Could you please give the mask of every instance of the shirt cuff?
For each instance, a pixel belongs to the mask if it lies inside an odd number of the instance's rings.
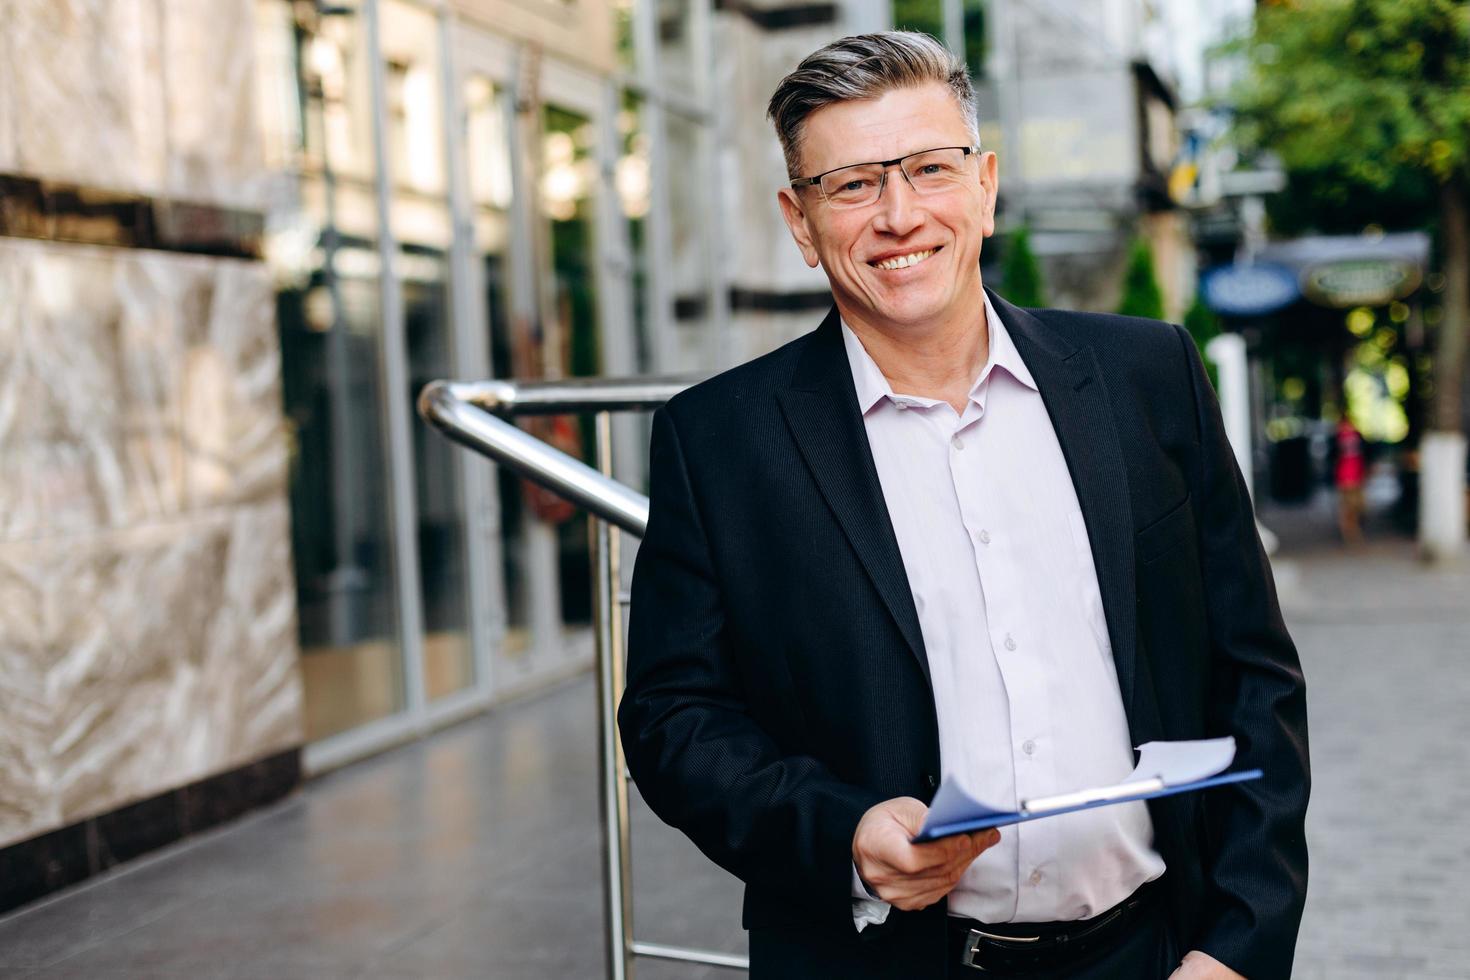
[[[892,907],[890,903],[883,901],[871,893],[863,882],[854,864],[852,871],[852,912],[855,928],[860,933],[867,925],[880,925],[885,922]]]

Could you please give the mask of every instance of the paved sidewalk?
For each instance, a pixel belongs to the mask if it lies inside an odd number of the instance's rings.
[[[1395,978],[1470,978],[1470,569],[1430,571],[1416,561],[1411,543],[1387,540],[1348,554],[1332,546],[1286,552],[1278,562],[1283,605],[1307,678],[1314,785],[1307,821],[1312,870],[1295,976],[1307,980],[1391,980]]]
[[[593,685],[584,677],[540,698],[509,706],[431,738],[318,780],[302,793],[267,810],[0,921],[0,978],[87,978],[489,978],[508,980],[603,975]],[[1283,603],[1308,676],[1314,782],[1309,824],[1313,868],[1296,976],[1308,980],[1470,978],[1470,597],[1470,571],[1429,571],[1417,564],[1406,541],[1375,543],[1351,555],[1318,544],[1320,510],[1267,515],[1285,543],[1277,564]],[[639,939],[743,951],[738,885],[640,807],[635,817],[636,908]],[[740,974],[646,961],[639,980],[713,980]]]

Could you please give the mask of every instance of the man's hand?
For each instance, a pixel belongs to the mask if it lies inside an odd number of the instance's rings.
[[[1180,965],[1171,975],[1170,980],[1246,980],[1243,976],[1212,957],[1196,950],[1187,953]]]
[[[993,829],[958,835],[920,844],[911,844],[910,839],[921,828],[928,809],[920,800],[909,797],[901,797],[877,804],[866,812],[855,831],[852,848],[853,861],[862,879],[880,898],[905,911],[921,909],[937,902],[951,891],[971,862],[1000,839],[999,831]]]

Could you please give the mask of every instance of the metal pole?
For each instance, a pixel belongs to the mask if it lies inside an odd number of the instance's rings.
[[[392,201],[386,85],[380,27],[378,0],[366,0],[363,7],[373,120],[372,139],[376,178],[376,201],[379,224],[378,239],[383,397],[387,433],[393,542],[406,711],[422,723],[426,695],[423,662],[423,618],[420,565],[416,525],[418,517],[414,481],[413,443],[410,423],[412,407],[403,405],[409,389],[405,302],[396,270],[397,245],[392,224]]]
[[[600,804],[604,842],[603,878],[606,920],[607,976],[612,980],[627,980],[634,977],[629,802],[623,754],[616,726],[616,705],[624,686],[619,561],[619,533],[606,520],[593,520],[593,544],[599,720]],[[611,415],[601,410],[595,417],[597,464],[602,475],[612,476]]]

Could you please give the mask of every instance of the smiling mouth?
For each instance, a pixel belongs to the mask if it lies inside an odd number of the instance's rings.
[[[943,246],[937,246],[930,249],[915,252],[889,258],[879,262],[873,262],[867,263],[872,267],[887,271],[894,271],[918,265],[941,250]]]

